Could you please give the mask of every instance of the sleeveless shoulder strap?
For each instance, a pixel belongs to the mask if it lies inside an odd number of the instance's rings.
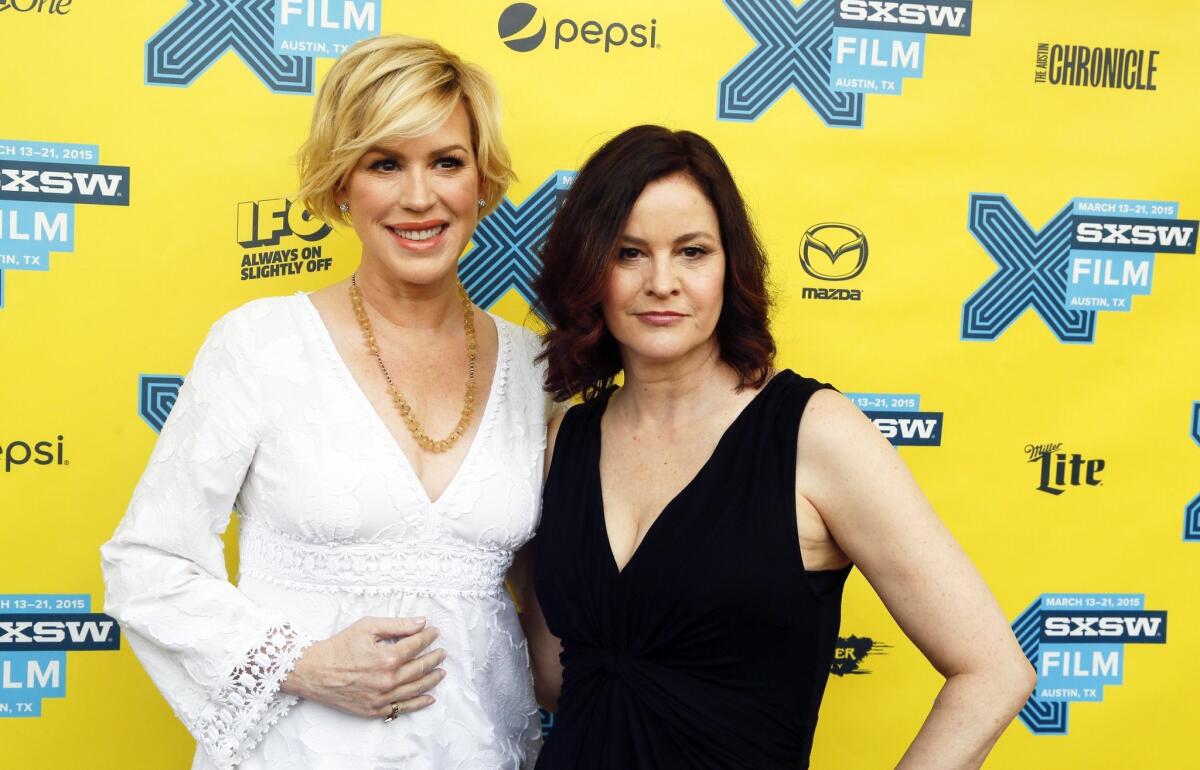
[[[594,408],[594,404],[580,403],[569,407],[560,424],[555,437],[555,443],[552,461],[556,461],[560,455],[575,455],[578,449],[586,445],[586,437]]]
[[[778,372],[770,384],[771,392],[766,394],[767,402],[764,406],[766,421],[769,426],[768,441],[783,467],[795,468],[798,430],[805,409],[813,393],[825,388],[837,390],[832,385],[797,374],[789,369]]]
[[[609,394],[605,394],[591,401],[574,405],[567,410],[557,432],[549,471],[543,493],[543,515],[549,513],[547,509],[556,507],[560,502],[575,508],[572,502],[578,499],[579,490],[587,488],[585,484],[592,461],[593,435]]]

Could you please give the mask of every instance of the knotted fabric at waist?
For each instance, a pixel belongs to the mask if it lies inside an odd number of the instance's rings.
[[[646,661],[636,654],[619,650],[576,644],[564,644],[562,656],[565,680],[578,680],[585,679],[598,675],[605,675],[623,678],[636,671],[646,669]]]
[[[412,543],[384,540],[319,543],[297,539],[247,519],[242,520],[239,537],[240,575],[302,590],[361,594],[398,593],[436,596],[498,597],[504,594],[504,578],[514,553],[506,549],[489,550],[460,543],[435,544],[424,542]]]

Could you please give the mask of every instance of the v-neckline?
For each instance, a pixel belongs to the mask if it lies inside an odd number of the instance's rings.
[[[362,388],[335,344],[329,328],[308,294],[302,291],[297,293],[303,300],[317,329],[319,342],[324,346],[335,368],[350,390],[356,392],[358,400],[368,415],[367,419],[377,427],[399,458],[402,471],[421,498],[421,502],[431,507],[448,498],[459,483],[459,478],[472,463],[478,447],[484,439],[497,405],[507,372],[510,353],[507,332],[503,324],[490,313],[485,312],[492,320],[497,332],[497,356],[487,401],[480,419],[480,424],[465,454],[441,493],[435,498],[431,497],[400,443]]]
[[[610,399],[616,388],[610,390],[602,396],[603,402],[595,419],[594,436],[595,457],[592,480],[596,487],[595,498],[598,502],[598,524],[609,564],[619,580],[625,575],[643,550],[654,532],[679,500],[690,490],[712,465],[734,429],[752,409],[780,375],[791,370],[783,370],[775,373],[743,407],[723,431],[708,457],[691,479],[667,501],[651,523],[623,566],[618,566],[607,525],[601,466],[601,456],[603,444],[602,418],[606,412]]]

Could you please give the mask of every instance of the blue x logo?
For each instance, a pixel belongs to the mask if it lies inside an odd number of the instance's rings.
[[[157,432],[161,431],[174,405],[181,387],[184,381],[183,377],[176,375],[148,375],[144,374],[139,376],[139,416]]]
[[[719,82],[718,118],[722,120],[752,121],[757,119],[791,88],[795,88],[827,125],[838,127],[862,127],[864,120],[864,94],[835,92],[830,87],[832,33],[834,17],[834,0],[807,0],[798,8],[789,0],[725,0],[727,6],[757,42],[757,46]]]
[[[189,85],[231,48],[274,93],[312,94],[314,84],[314,67],[312,58],[279,55],[273,49],[273,0],[188,0],[188,5],[157,32],[146,44],[146,84],[153,85],[184,87]]]
[[[1066,310],[1065,303],[1071,236],[1071,204],[1066,205],[1040,232],[1035,232],[1005,195],[971,194],[970,200],[969,230],[1001,268],[965,302],[962,319],[962,340],[995,340],[1031,305],[1061,342],[1092,343],[1094,338],[1096,311]]]
[[[1019,717],[1034,734],[1044,734],[1063,735],[1067,734],[1067,703],[1060,701],[1040,701],[1034,692],[1020,712]],[[1012,625],[1013,631],[1024,653],[1034,669],[1038,670],[1042,618],[1041,614],[1042,602],[1039,597]]]
[[[1200,493],[1186,506],[1185,514],[1184,541],[1200,541]],[[1191,437],[1200,446],[1200,400],[1193,403],[1191,430]]]
[[[535,305],[532,281],[541,269],[540,249],[560,202],[560,194],[564,188],[564,172],[556,172],[519,206],[514,205],[506,198],[495,211],[478,224],[473,238],[474,246],[463,258],[459,272],[460,278],[475,303],[488,309],[502,298],[510,288],[515,288],[531,307]]]

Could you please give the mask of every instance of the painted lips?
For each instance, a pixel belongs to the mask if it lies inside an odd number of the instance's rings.
[[[434,248],[444,240],[444,236],[448,229],[448,223],[435,221],[429,222],[406,223],[400,226],[391,226],[387,228],[404,248],[423,251]]]
[[[669,326],[682,320],[686,316],[679,313],[668,311],[649,311],[635,314],[638,319],[645,323],[655,326]]]

